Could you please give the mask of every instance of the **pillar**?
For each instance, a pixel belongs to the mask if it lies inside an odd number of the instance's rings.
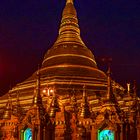
[[[97,136],[98,132],[97,127],[96,129],[94,125],[92,126],[91,135],[91,140],[97,140],[98,136],[98,134]]]
[[[23,129],[19,132],[19,136],[20,140],[24,140],[24,130]]]
[[[137,140],[140,140],[140,124],[137,128]]]
[[[120,136],[120,140],[124,140],[124,130],[123,132],[124,128],[123,130],[123,124],[121,125]]]

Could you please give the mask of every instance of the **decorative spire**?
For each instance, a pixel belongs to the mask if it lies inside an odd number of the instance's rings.
[[[44,111],[45,111],[43,104],[42,99],[40,92],[40,75],[39,66],[38,69],[36,76],[37,76],[36,87],[36,89],[34,93],[33,101],[33,105],[32,108],[35,109],[35,112],[34,112],[37,119],[39,120],[43,120]]]
[[[74,92],[71,98],[72,111],[75,113],[77,113],[78,109],[77,111],[78,108],[77,107],[77,102],[76,97]]]
[[[118,105],[118,103],[115,96],[113,92],[112,85],[111,77],[111,73],[110,62],[108,66],[107,77],[107,97],[105,101],[107,104],[107,105],[111,106],[110,105],[114,108],[115,111],[116,109],[119,114],[121,111]],[[106,107],[106,104],[105,105]],[[113,112],[113,109],[112,110]]]
[[[33,104],[38,106],[38,105],[42,104],[42,98],[40,94],[40,75],[39,68],[36,75],[37,76],[36,87],[36,88],[33,100]]]
[[[10,119],[12,114],[12,102],[11,97],[9,92],[8,96],[8,100],[6,106],[6,108],[3,115],[3,119]]]
[[[73,4],[73,0],[67,0],[66,4],[71,3]]]
[[[61,23],[59,31],[59,35],[54,45],[54,46],[57,45],[67,43],[72,43],[77,44],[84,46],[85,46],[85,45],[82,40],[80,36],[80,31],[78,23],[77,14],[76,10],[75,9],[73,0],[67,0],[66,3],[64,10],[63,10]]]
[[[127,92],[130,93],[130,83],[127,83]]]
[[[113,93],[112,84],[111,75],[111,71],[110,64],[108,65],[107,78],[107,96],[105,101],[108,103],[111,103],[112,105],[112,103],[116,105],[117,103],[115,96]]]
[[[130,90],[131,84],[129,83],[127,83],[127,93],[129,97],[130,95]]]
[[[85,85],[84,84],[83,91],[83,96],[81,106],[80,117],[87,118],[90,116],[90,111],[88,102],[86,93],[85,89]]]
[[[111,100],[112,89],[111,80],[111,70],[110,65],[108,66],[107,77],[108,75],[107,79],[108,83],[107,84],[107,100]]]
[[[54,118],[56,114],[56,112],[60,110],[57,98],[56,97],[55,92],[53,95],[52,101],[50,107],[50,114],[49,112],[50,117]]]

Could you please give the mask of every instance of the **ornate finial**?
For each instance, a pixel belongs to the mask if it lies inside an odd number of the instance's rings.
[[[74,92],[71,98],[72,111],[75,113],[77,113],[77,100],[75,94]]]
[[[10,93],[8,93],[8,100],[6,106],[6,108],[3,115],[3,119],[10,119],[12,114],[12,102]]]
[[[127,83],[127,92],[130,93],[130,83]]]
[[[112,92],[111,89],[112,91],[111,82],[111,71],[110,64],[108,65],[107,78],[107,83],[108,81],[107,88],[107,100],[110,100],[111,92]]]
[[[73,4],[73,0],[67,0],[66,4],[71,3]]]
[[[85,88],[86,86],[84,84],[83,89],[83,97],[87,96],[86,95],[86,89]]]
[[[130,90],[131,84],[129,83],[127,83],[127,92],[128,96],[132,96],[130,94],[130,92],[131,88]]]
[[[53,95],[52,101],[50,107],[50,114],[49,112],[50,117],[55,117],[56,112],[60,110],[57,98],[56,97],[55,92]]]
[[[37,118],[37,119],[42,120],[43,119],[44,111],[45,110],[42,102],[42,98],[40,92],[40,71],[38,67],[38,71],[36,73],[37,78],[36,83],[36,88],[34,92],[33,103],[33,104],[32,108],[35,109],[35,112],[34,112]]]
[[[42,99],[40,93],[40,73],[39,68],[36,74],[37,78],[36,84],[36,88],[33,100],[33,104],[36,105],[42,104]]]
[[[90,114],[90,111],[88,102],[85,89],[85,84],[83,87],[83,96],[82,100],[80,113],[80,117],[84,118],[88,118]]]
[[[66,3],[65,7],[62,14],[62,18],[59,31],[59,35],[55,43],[54,42],[54,47],[55,45],[59,45],[65,43],[69,42],[68,43],[72,42],[80,45],[85,46],[85,45],[80,36],[80,31],[78,23],[77,14],[76,10],[73,3],[74,0],[67,0]]]

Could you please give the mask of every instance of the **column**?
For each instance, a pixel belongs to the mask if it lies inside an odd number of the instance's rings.
[[[24,130],[21,130],[19,134],[19,136],[20,140],[24,140]]]
[[[94,127],[96,126],[92,126],[91,135],[91,140],[97,140],[97,136],[98,132],[97,128]]]
[[[137,128],[137,140],[140,140],[140,124]]]
[[[124,136],[123,132],[124,134],[123,128],[123,124],[121,125],[120,136],[120,140],[124,140],[123,137],[124,139],[123,134]]]

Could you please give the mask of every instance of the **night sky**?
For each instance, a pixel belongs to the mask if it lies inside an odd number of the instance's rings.
[[[61,18],[61,14],[65,4],[65,0],[23,0],[25,1],[17,0],[6,0],[0,2],[0,95],[5,93],[17,83],[21,82],[30,76],[37,68],[39,63],[41,64],[43,57],[45,53],[53,44],[57,36]],[[112,57],[112,76],[116,81],[125,86],[125,82],[129,82],[133,83],[133,80],[137,80],[138,90],[140,93],[140,43],[139,39],[140,29],[140,16],[139,14],[140,4],[138,0],[75,0],[75,6],[77,10],[81,32],[81,36],[87,47],[90,48],[95,56],[99,68],[106,71],[106,64],[100,60],[104,57]]]

